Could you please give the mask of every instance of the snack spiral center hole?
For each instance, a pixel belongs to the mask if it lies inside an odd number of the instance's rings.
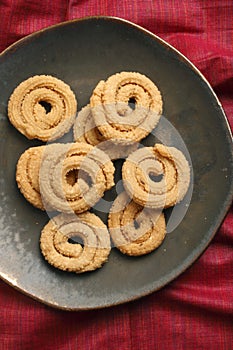
[[[155,174],[154,172],[150,172],[149,174],[149,178],[154,182],[160,182],[162,180],[163,176],[163,174]]]
[[[135,110],[136,106],[136,99],[134,97],[130,97],[128,101],[128,106],[133,110]]]
[[[77,235],[75,235],[73,236],[68,239],[68,243],[73,244],[79,244],[83,247],[84,247],[84,243],[83,239],[79,236]]]
[[[46,112],[47,115],[51,110],[52,108],[52,106],[49,102],[42,100],[38,102],[40,103],[39,104],[43,107],[44,107],[44,108]]]
[[[135,229],[139,229],[140,225],[139,224],[135,219],[134,222],[134,227]]]
[[[66,180],[69,185],[74,186],[78,180],[78,179],[82,179],[83,180],[87,183],[89,187],[93,185],[93,182],[91,176],[86,172],[81,169],[71,169],[73,170],[69,170],[66,175]]]

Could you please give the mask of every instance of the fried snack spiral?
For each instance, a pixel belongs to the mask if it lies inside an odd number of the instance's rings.
[[[38,147],[32,147],[26,150],[20,157],[17,163],[16,170],[16,180],[18,187],[25,198],[34,206],[44,211],[44,206],[41,198],[39,184],[39,172],[43,151],[45,146],[40,146]]]
[[[54,209],[66,213],[74,212],[80,213],[92,207],[103,195],[104,191],[110,189],[114,184],[114,167],[109,157],[101,150],[85,143],[74,143],[70,144],[51,144],[44,152],[40,170],[40,190],[43,202],[48,204]]]
[[[112,206],[109,214],[108,223],[109,231],[112,239],[115,245],[122,253],[133,256],[145,255],[151,252],[160,246],[164,239],[166,234],[166,227],[164,214],[159,210],[144,208],[130,199],[126,193],[127,192],[122,192],[115,200]]]
[[[146,147],[139,149],[131,154],[124,163],[122,169],[122,176],[125,189],[131,198],[140,205],[151,208],[166,208],[174,205],[183,199],[188,189],[190,181],[190,167],[183,153],[174,147],[167,147],[161,144],[155,144],[155,147]]]
[[[77,116],[74,125],[73,129],[74,135],[74,140],[77,142],[85,142],[94,146],[96,146],[103,151],[108,154],[108,155],[111,160],[115,160],[121,158],[125,159],[130,153],[136,150],[138,146],[137,143],[132,144],[128,145],[116,144],[110,140],[106,140],[99,130],[96,126],[92,114],[92,110],[89,104],[81,109]]]
[[[40,240],[40,245],[41,251],[48,263],[59,269],[72,272],[81,273],[94,270],[101,267],[107,260],[110,253],[110,236],[107,228],[98,216],[89,212],[86,212],[78,215],[72,214],[60,214],[50,220],[42,230]],[[75,238],[74,243],[71,242],[72,238]]]
[[[106,141],[103,135],[102,136],[95,124],[92,114],[92,110],[89,104],[85,106],[78,113],[73,127],[74,139],[77,142],[85,142],[91,145],[95,146],[102,142]]]
[[[43,146],[31,147],[24,151],[21,155],[17,163],[16,168],[16,181],[19,189],[27,201],[37,208],[45,210],[44,202],[41,197],[39,179],[40,168],[42,160],[43,155],[46,148],[51,147],[55,150],[56,146],[52,145]],[[72,185],[75,183],[76,179],[75,172],[70,172],[67,176],[67,182]],[[49,204],[46,204],[46,209],[50,210]]]
[[[68,85],[59,79],[48,75],[37,75],[27,79],[18,85],[10,97],[8,104],[8,116],[11,123],[24,135],[29,139],[37,138],[43,141],[52,141],[64,135],[70,129],[74,122],[77,109],[77,102],[73,92]],[[47,105],[48,110],[45,109]]]
[[[139,141],[151,132],[158,122],[162,111],[162,100],[160,92],[154,83],[146,76],[136,72],[122,72],[110,76],[106,81],[100,81],[94,90],[90,99],[90,103],[95,124],[98,128],[100,133],[107,139],[110,139],[116,143],[120,143],[127,144]],[[133,102],[132,109],[129,105]]]

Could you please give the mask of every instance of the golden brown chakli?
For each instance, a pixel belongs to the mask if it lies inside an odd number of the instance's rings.
[[[44,206],[41,198],[39,184],[39,172],[44,146],[40,146],[38,147],[32,147],[26,150],[20,157],[17,163],[16,172],[16,180],[18,187],[25,198],[34,206],[44,211]]]
[[[101,267],[107,260],[111,249],[110,244],[110,237],[106,226],[95,214],[88,212],[80,214],[61,214],[51,219],[42,230],[40,241],[40,245],[42,253],[47,261],[53,266],[62,270],[80,273],[94,270]],[[72,238],[79,240],[74,245],[72,242]]]
[[[99,130],[100,134],[106,138],[104,139],[112,140],[117,143],[128,144],[132,142],[136,142],[147,136],[157,124],[160,118],[162,111],[162,100],[160,91],[154,83],[146,76],[137,72],[121,72],[111,76],[105,81],[100,81],[94,90],[90,99],[90,103],[95,124]]]
[[[85,143],[69,143],[67,144],[51,144],[44,151],[39,174],[40,182],[40,190],[42,198],[45,204],[48,203],[50,208],[61,212],[70,213],[75,212],[80,213],[85,211],[92,207],[103,195],[105,191],[111,188],[114,184],[114,173],[115,169],[108,155],[99,149]],[[75,180],[72,184],[71,174],[76,176]]]
[[[162,211],[145,208],[136,203],[129,198],[126,192],[122,192],[115,200],[110,210],[108,221],[108,225],[111,237],[116,247],[123,253],[129,255],[136,256],[148,254],[160,246],[164,239],[166,234],[166,227],[164,215]]]
[[[8,116],[10,121],[15,127],[17,129],[29,139],[39,139],[43,141],[52,141],[64,135],[70,129],[74,122],[77,110],[77,103],[75,95],[69,86],[61,80],[52,76],[46,75],[36,75],[25,80],[18,85],[10,97],[8,105]]]
[[[136,203],[149,208],[166,208],[174,205],[183,199],[188,189],[190,181],[190,167],[185,157],[181,151],[173,147],[168,147],[161,144],[155,144],[154,147],[144,147],[137,150],[128,157],[122,167],[122,175],[124,186],[128,194]]]

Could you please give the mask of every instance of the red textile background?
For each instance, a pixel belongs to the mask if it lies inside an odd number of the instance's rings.
[[[159,349],[194,349],[229,350],[233,348],[233,228],[233,211],[230,211],[208,249],[196,263],[178,278],[160,291],[137,301],[107,309],[74,313],[52,309],[22,294],[0,280],[0,350],[55,349],[61,350],[78,349],[140,349],[144,350]],[[108,15],[122,17],[138,24],[158,35],[170,43],[188,57],[200,70],[210,82],[222,103],[231,126],[233,129],[233,5],[232,0],[156,0],[101,1],[93,0],[44,0],[40,1],[30,0],[1,0],[0,5],[0,52],[13,42],[30,33],[61,21],[93,15]]]

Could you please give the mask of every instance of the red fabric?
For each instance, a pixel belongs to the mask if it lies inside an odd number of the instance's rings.
[[[178,278],[160,291],[136,301],[112,308],[93,311],[71,313],[50,308],[20,293],[1,281],[0,286],[0,350],[54,349],[58,350],[81,349],[164,349],[194,349],[229,350],[233,348],[233,287],[232,282],[233,260],[233,215],[230,211],[208,249],[196,263]],[[94,15],[108,15],[122,17],[138,24],[160,36],[186,55],[204,74],[215,90],[224,108],[232,129],[233,127],[233,27],[232,23],[233,13],[233,0],[156,0],[121,1],[93,0],[46,0],[42,1],[28,0],[1,0],[0,5],[0,51],[23,36],[40,29],[59,22],[71,19]]]

